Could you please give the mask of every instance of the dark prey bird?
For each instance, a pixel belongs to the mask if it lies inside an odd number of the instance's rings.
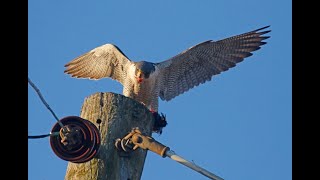
[[[194,87],[211,80],[212,77],[221,73],[235,66],[245,58],[251,56],[253,51],[259,50],[261,46],[267,43],[262,41],[271,36],[262,36],[271,30],[265,30],[268,26],[249,32],[217,41],[209,40],[196,45],[167,60],[158,63],[154,63],[145,61],[135,62],[130,60],[119,48],[112,44],[106,44],[96,48],[76,58],[65,65],[66,69],[64,72],[76,78],[87,78],[95,80],[103,78],[111,78],[120,82],[123,86],[123,95],[134,99],[140,102],[154,112],[158,112],[158,96],[163,100],[168,101]]]

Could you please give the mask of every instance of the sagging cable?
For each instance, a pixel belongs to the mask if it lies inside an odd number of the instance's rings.
[[[51,113],[57,121],[57,122],[59,125],[63,130],[63,132],[67,132],[66,128],[64,126],[60,121],[56,114],[54,112],[50,107],[48,103],[45,100],[42,95],[40,91],[37,87],[31,80],[28,76],[28,82],[34,90],[35,90],[42,102]],[[35,139],[42,138],[54,135],[56,135],[55,131],[54,133],[50,132],[49,134],[39,135],[32,136],[28,136],[28,139]]]
[[[28,136],[28,139],[38,139],[47,137],[52,136],[58,136],[59,134],[59,132],[53,132],[51,133],[42,135],[38,135]]]

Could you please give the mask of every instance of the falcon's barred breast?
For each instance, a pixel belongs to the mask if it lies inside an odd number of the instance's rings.
[[[194,87],[211,80],[213,76],[225,71],[235,66],[245,58],[251,56],[253,51],[259,50],[261,46],[267,43],[262,41],[271,36],[262,36],[272,30],[265,30],[268,26],[262,28],[242,34],[217,41],[209,40],[196,45],[169,59],[159,63],[155,63],[143,61],[137,62],[132,61],[116,46],[112,44],[106,44],[96,48],[76,58],[65,65],[66,68],[65,73],[69,74],[73,77],[80,78],[87,78],[97,80],[103,78],[111,78],[120,82],[123,86],[123,95],[134,99],[142,103],[151,110],[157,112],[158,110],[158,97],[164,100],[168,101]]]

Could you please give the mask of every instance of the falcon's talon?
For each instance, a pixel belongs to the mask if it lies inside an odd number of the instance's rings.
[[[161,115],[157,112],[155,112],[153,113],[155,120],[153,128],[153,132],[157,133],[162,134],[162,130],[165,126],[166,127],[167,124],[166,117],[162,112]]]

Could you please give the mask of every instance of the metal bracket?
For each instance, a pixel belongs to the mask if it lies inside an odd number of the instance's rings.
[[[141,131],[137,128],[133,128],[131,132],[127,134],[124,138],[120,139],[120,138],[116,140],[115,145],[118,150],[122,153],[127,154],[135,150],[139,147],[143,149],[149,150],[163,157],[168,157],[177,162],[182,164],[203,175],[211,179],[216,180],[223,180],[222,178],[198,166],[194,163],[190,162],[178,155],[168,147],[160,143],[151,137],[145,135],[141,133]]]
[[[127,134],[124,138],[120,139],[120,138],[116,140],[115,145],[118,150],[129,153],[135,150],[140,147],[140,148],[144,149],[149,150],[163,157],[166,157],[165,152],[170,149],[170,148],[160,143],[153,138],[145,135],[141,133],[141,131],[137,128],[133,128],[131,132]]]

